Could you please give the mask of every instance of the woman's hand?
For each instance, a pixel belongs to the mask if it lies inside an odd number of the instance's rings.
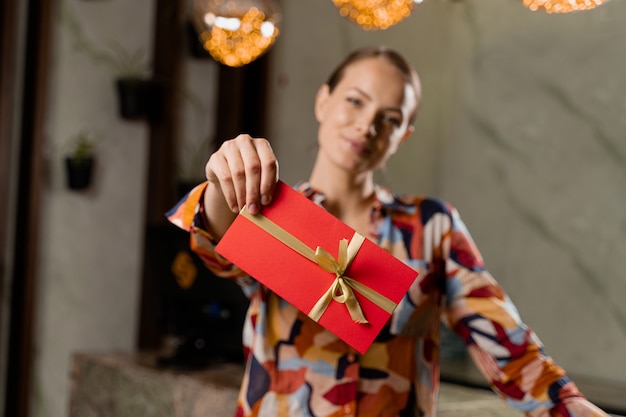
[[[278,163],[269,143],[265,138],[254,138],[246,134],[242,134],[231,140],[224,142],[221,146],[209,159],[205,168],[206,177],[208,181],[207,190],[205,194],[205,213],[213,232],[221,237],[241,208],[246,205],[251,213],[257,213],[262,205],[270,204],[278,176]]]

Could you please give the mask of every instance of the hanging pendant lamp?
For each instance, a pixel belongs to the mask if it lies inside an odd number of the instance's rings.
[[[410,16],[413,7],[417,4],[422,3],[423,0],[333,0],[334,5],[339,9],[339,14],[366,30],[384,30],[396,24]]]
[[[274,0],[195,0],[192,12],[192,22],[198,34],[201,43],[214,59],[228,66],[237,67],[250,63],[266,52],[274,42],[279,33],[278,24],[280,17],[280,9]]]
[[[589,10],[593,9],[609,1],[610,0],[521,0],[523,5],[533,11],[544,11],[548,13],[566,13]]]

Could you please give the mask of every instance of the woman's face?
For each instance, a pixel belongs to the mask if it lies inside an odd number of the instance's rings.
[[[319,152],[332,163],[344,169],[357,173],[371,170],[383,166],[390,155],[394,153],[402,141],[413,131],[409,123],[409,117],[418,104],[411,86],[406,82],[399,69],[382,57],[374,57],[356,61],[346,68],[343,77],[331,93],[327,85],[321,87],[316,98],[315,115],[320,124],[318,134]]]

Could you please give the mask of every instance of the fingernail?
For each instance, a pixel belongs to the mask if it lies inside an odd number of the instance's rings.
[[[248,211],[253,214],[258,212],[258,205],[256,203],[252,203],[248,205]]]
[[[270,200],[270,197],[266,195],[262,195],[261,198],[261,204],[264,205],[265,205],[269,204]]]
[[[232,206],[231,209],[234,213],[239,213],[239,209],[238,206]]]

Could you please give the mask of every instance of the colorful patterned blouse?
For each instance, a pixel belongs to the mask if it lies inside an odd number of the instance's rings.
[[[214,252],[215,241],[207,230],[202,201],[206,184],[195,188],[166,215],[172,223],[190,232],[191,247],[217,275],[237,280],[251,301],[243,329],[243,340],[247,363],[235,417],[328,417],[351,416],[365,417],[436,416],[439,376],[440,324],[444,323],[465,341],[470,356],[496,392],[513,408],[532,416],[607,416],[602,411],[586,400],[562,369],[547,356],[539,339],[521,320],[511,301],[485,268],[482,258],[457,211],[447,203],[431,198],[397,196],[382,188],[377,187],[377,200],[371,212],[371,234],[380,246],[420,273],[384,328],[368,351],[362,355]],[[303,182],[295,188],[319,205],[325,197]]]

